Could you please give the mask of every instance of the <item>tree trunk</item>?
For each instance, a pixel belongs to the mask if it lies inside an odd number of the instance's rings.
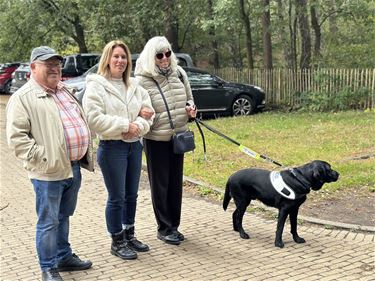
[[[290,54],[292,67],[290,67],[294,70],[297,70],[297,40],[296,42],[297,36],[297,20],[296,16],[293,20],[292,9],[292,0],[289,0],[288,19],[290,34],[290,50],[291,48]]]
[[[212,64],[216,70],[217,69],[220,67],[219,60],[218,43],[216,39],[216,34],[214,25],[212,24],[209,30],[209,34],[211,38],[212,54],[210,57],[210,64]],[[208,0],[208,6],[209,14],[209,18],[214,22],[213,6],[212,1],[213,0]]]
[[[285,8],[283,4],[282,0],[277,0],[278,9],[277,10],[277,14],[280,25],[278,30],[281,42],[285,63],[289,69],[293,69],[293,64],[291,54],[291,49],[289,43],[288,36],[287,23],[284,18],[284,12]]]
[[[329,30],[331,34],[337,34],[338,30],[336,19],[336,13],[332,12],[337,10],[336,5],[336,1],[334,0],[330,0],[329,2],[328,0],[329,12],[330,16],[329,17]]]
[[[307,0],[296,0],[297,17],[298,17],[299,28],[301,36],[301,47],[300,68],[303,69],[310,68],[311,58],[311,43],[310,28],[307,16],[307,3],[306,5]]]
[[[178,40],[178,19],[176,11],[176,1],[174,0],[164,0],[165,22],[166,27],[165,28],[165,36],[171,44],[174,52],[180,52],[180,48]]]
[[[88,49],[85,40],[84,28],[81,23],[81,20],[79,16],[77,4],[72,2],[72,9],[78,13],[73,13],[69,14],[67,11],[61,12],[62,10],[56,1],[46,0],[42,0],[39,4],[46,9],[50,15],[56,19],[57,25],[61,31],[70,36],[77,44],[79,48],[79,53],[87,53]],[[73,26],[74,33],[71,31]]]
[[[253,69],[254,67],[253,55],[252,46],[252,42],[251,31],[250,20],[248,14],[246,14],[244,0],[239,0],[239,5],[241,17],[243,23],[245,28],[246,46],[247,53],[248,67],[248,68]]]
[[[310,8],[311,18],[311,24],[314,31],[315,36],[314,49],[314,57],[315,59],[319,59],[321,56],[321,51],[320,53],[321,47],[321,28],[319,24],[319,21],[316,9],[314,5],[313,4]]]
[[[73,39],[77,42],[79,48],[79,52],[82,53],[88,53],[88,49],[86,44],[85,39],[84,29],[81,24],[78,16],[75,16],[75,18],[73,22],[75,33],[75,35],[72,35]]]
[[[271,69],[273,68],[272,59],[272,46],[270,30],[270,13],[269,0],[263,0],[263,14],[262,18],[263,38],[263,47],[264,67],[266,69]]]

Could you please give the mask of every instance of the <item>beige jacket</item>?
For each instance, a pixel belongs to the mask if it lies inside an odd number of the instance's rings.
[[[151,74],[144,71],[141,65],[137,65],[135,75],[142,87],[144,87],[149,93],[156,115],[152,126],[149,133],[144,138],[159,141],[169,141],[173,133],[170,125],[167,111],[162,97],[153,79],[157,81],[166,98],[172,119],[175,128],[175,132],[181,132],[187,130],[188,115],[185,109],[187,103],[194,106],[194,102],[192,93],[186,72],[182,68],[178,66],[178,71],[170,73],[166,77],[160,74],[154,77],[151,76]],[[183,75],[180,80],[179,75]]]
[[[87,75],[86,82],[87,84],[85,94],[83,98],[83,105],[91,130],[97,134],[101,140],[123,140],[122,133],[128,132],[129,124],[133,122],[138,125],[141,131],[140,137],[145,135],[149,130],[152,123],[153,117],[148,121],[138,115],[142,107],[147,107],[152,109],[151,101],[146,90],[139,86],[137,81],[133,78],[130,78],[130,84],[127,90],[126,98],[103,76],[96,74]],[[132,142],[139,140],[138,138],[123,141]]]
[[[23,160],[24,167],[28,172],[29,178],[48,181],[55,180],[61,180],[73,177],[73,175],[62,124],[57,106],[53,98],[32,78],[11,97],[6,108],[7,117],[6,130],[8,144],[18,158]],[[92,141],[90,137],[89,147],[87,153],[80,161],[81,166],[93,172]],[[76,105],[80,110],[87,125],[83,110],[77,101]],[[73,96],[72,92],[67,88],[65,88],[66,92]]]

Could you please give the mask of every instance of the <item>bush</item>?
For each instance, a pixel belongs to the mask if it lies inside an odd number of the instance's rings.
[[[351,90],[350,87],[344,87],[337,92],[331,93],[333,92],[323,91],[319,92],[309,91],[295,94],[300,100],[300,104],[298,110],[302,111],[323,112],[330,111],[334,111],[353,110],[361,108],[361,104],[365,103],[366,99],[370,96],[370,91],[365,88],[361,88],[355,91]]]

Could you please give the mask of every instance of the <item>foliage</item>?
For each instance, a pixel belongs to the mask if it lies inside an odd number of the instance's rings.
[[[375,112],[368,112],[347,111],[336,113],[275,113],[267,112],[246,117],[239,117],[221,118],[214,120],[208,120],[204,122],[255,151],[266,155],[288,167],[298,166],[316,159],[324,160],[332,164],[333,168],[340,172],[340,178],[338,182],[325,185],[324,189],[333,190],[363,186],[373,191],[375,184],[375,141],[373,137],[375,133]],[[197,127],[190,124],[190,128],[195,131],[197,148],[194,153],[188,153],[185,157],[184,174],[223,189],[228,178],[233,173],[243,168],[252,167],[271,169],[280,169],[272,164],[251,158],[243,153],[232,143],[204,129],[207,147],[207,161],[204,161],[202,143]],[[370,157],[357,157],[365,155]]]
[[[112,39],[121,39],[127,42],[133,52],[140,52],[148,39],[153,36],[166,34],[166,7],[172,3],[166,0],[109,0],[105,1],[93,0],[0,0],[0,62],[27,61],[32,48],[39,45],[50,45],[63,54],[77,52],[86,46],[89,52],[100,52],[105,44]],[[211,42],[215,39],[218,43],[218,50],[221,66],[247,66],[244,23],[240,20],[238,0],[212,0],[213,12],[209,10],[208,1],[192,0],[177,0],[173,2],[177,19],[179,48],[184,52],[190,53],[197,64],[204,67],[209,66],[209,57],[212,53]],[[322,0],[312,0],[308,2],[317,9],[322,35],[322,44],[321,57],[314,58],[313,65],[331,67],[374,67],[375,58],[372,54],[375,37],[374,20],[375,3],[370,0],[353,1],[345,0],[326,1]],[[273,62],[275,66],[286,66],[284,55],[286,45],[282,38],[290,40],[290,25],[295,19],[295,1],[285,1],[279,0],[270,2],[271,23],[270,28],[273,47]],[[255,67],[263,66],[262,27],[261,17],[263,9],[261,1],[245,0],[245,6],[249,14],[255,63]],[[279,2],[285,6],[280,15],[278,8]],[[334,22],[337,32],[330,32]],[[213,27],[215,31],[214,35],[208,31]],[[285,32],[289,33],[283,37],[279,36]]]
[[[304,111],[320,112],[329,111],[351,110],[356,109],[362,103],[363,103],[370,94],[369,90],[365,88],[361,88],[356,91],[352,91],[349,87],[345,87],[334,93],[328,92],[329,91],[317,92],[312,91],[300,93],[299,97],[301,100],[301,104],[299,110]]]
[[[375,56],[373,55],[373,47],[375,43],[375,16],[375,2],[370,0],[352,1],[341,1],[336,0],[340,6],[337,15],[337,23],[338,27],[335,32],[330,32],[328,21],[323,24],[325,40],[325,45],[322,57],[318,64],[325,67],[332,67],[339,66],[345,68],[363,68],[374,67],[375,63]]]
[[[371,90],[360,86],[358,81],[354,81],[353,85],[349,86],[345,83],[341,83],[344,78],[337,75],[329,75],[322,71],[317,74],[314,79],[320,89],[324,89],[319,91],[308,91],[300,93],[296,93],[296,97],[300,100],[299,110],[304,111],[313,111],[318,112],[348,110],[359,109],[361,104],[363,104],[371,94]]]

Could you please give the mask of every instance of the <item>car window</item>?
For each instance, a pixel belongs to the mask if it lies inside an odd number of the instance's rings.
[[[81,63],[82,69],[87,70],[97,63],[98,56],[81,56]]]
[[[178,58],[178,64],[183,67],[186,66],[184,67],[188,66],[187,63],[187,61],[186,60],[182,58]]]
[[[215,81],[213,76],[207,73],[199,73],[195,72],[187,71],[188,78],[191,85],[210,85],[215,84]]]
[[[62,64],[64,64],[66,68],[74,67],[75,63],[74,65],[74,58],[72,57],[68,57],[64,63]]]

